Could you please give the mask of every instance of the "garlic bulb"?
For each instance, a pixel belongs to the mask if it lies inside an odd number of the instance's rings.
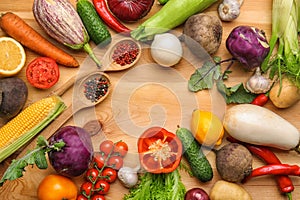
[[[118,178],[123,185],[127,188],[130,188],[136,185],[138,181],[138,176],[137,172],[140,167],[134,168],[123,166],[125,167],[120,168],[120,170],[118,172]]]
[[[261,74],[260,67],[257,67],[255,72],[253,76],[252,75],[246,83],[246,89],[253,93],[258,94],[262,93],[266,93],[270,89],[271,85],[271,81],[270,79],[265,77]]]
[[[232,0],[230,1],[225,1],[219,5],[218,9],[219,17],[220,17],[222,21],[232,21],[238,17],[240,13],[240,3],[238,1],[234,1]]]

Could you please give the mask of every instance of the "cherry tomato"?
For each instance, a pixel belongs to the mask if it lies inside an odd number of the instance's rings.
[[[86,174],[86,178],[88,181],[95,182],[97,180],[99,173],[99,171],[95,168],[91,168],[87,170]]]
[[[93,162],[95,166],[99,169],[103,169],[101,168],[105,165],[105,161],[107,157],[106,155],[102,155],[101,153],[97,152],[94,154],[94,157]]]
[[[43,89],[47,89],[51,87],[56,84],[59,79],[60,75],[59,67],[54,59],[46,57],[38,57],[29,63],[26,70],[26,77],[30,84],[35,87],[38,88]]]
[[[116,170],[119,170],[123,165],[123,158],[120,156],[113,156],[109,158],[108,161],[108,166]]]
[[[97,194],[95,195],[93,195],[91,199],[94,200],[105,200],[105,197],[103,195]]]
[[[70,179],[66,177],[61,175],[52,174],[47,176],[46,176],[41,182],[38,187],[37,191],[37,195],[39,200],[64,199],[75,200],[77,196],[77,187],[75,183]]]
[[[76,199],[77,200],[87,200],[89,199],[84,196],[85,195],[79,194]]]
[[[110,140],[107,140],[103,141],[100,145],[100,151],[104,153],[105,155],[109,155],[113,150],[114,146],[114,143]]]
[[[107,181],[103,180],[98,180],[95,185],[94,187],[95,191],[97,191],[98,194],[107,194],[110,188],[110,185]]]
[[[102,171],[101,175],[104,179],[106,181],[109,183],[111,183],[115,182],[115,181],[117,178],[117,171],[115,169],[108,167],[107,167]]]
[[[114,147],[114,152],[119,154],[119,155],[123,157],[127,154],[128,150],[128,146],[127,143],[123,142],[124,141],[120,141],[116,143]]]
[[[91,182],[87,181],[85,182],[81,185],[80,190],[81,193],[86,195],[88,196],[92,194],[93,193],[92,188],[93,190],[93,184]]]

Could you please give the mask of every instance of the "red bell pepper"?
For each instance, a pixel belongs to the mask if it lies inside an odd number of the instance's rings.
[[[179,138],[175,134],[170,132],[163,128],[159,127],[153,127],[148,129],[139,137],[138,142],[138,149],[140,160],[141,165],[145,170],[149,172],[158,174],[159,173],[168,173],[174,171],[180,163],[182,155],[182,144]]]

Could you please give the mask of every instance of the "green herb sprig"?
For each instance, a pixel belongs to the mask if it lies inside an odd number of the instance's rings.
[[[14,180],[23,176],[23,172],[25,172],[25,168],[30,165],[34,165],[34,164],[40,169],[44,169],[48,168],[48,164],[46,156],[46,152],[47,153],[51,151],[60,151],[65,145],[66,144],[62,141],[57,142],[52,145],[49,145],[48,141],[42,136],[38,136],[37,140],[37,144],[35,148],[33,150],[29,150],[24,156],[19,159],[14,159],[5,172],[3,176],[0,181],[0,186],[2,186],[6,180]]]
[[[213,88],[214,84],[216,84],[218,90],[223,96],[227,104],[234,103],[250,103],[257,96],[247,91],[242,83],[236,85],[232,87],[227,87],[223,81],[227,80],[231,71],[229,70],[233,63],[234,63],[235,59],[231,59],[223,60],[219,57],[215,57],[213,61],[207,61],[203,63],[202,67],[196,69],[194,73],[191,76],[188,82],[188,86],[189,90],[193,92],[197,92],[202,90],[211,89]],[[230,62],[225,71],[223,73],[221,69],[221,64],[226,62]]]

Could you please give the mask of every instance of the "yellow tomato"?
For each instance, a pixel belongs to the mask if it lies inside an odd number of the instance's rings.
[[[192,115],[191,130],[196,140],[201,144],[209,146],[214,145],[219,145],[222,143],[222,139],[224,135],[224,129],[223,125],[221,121],[216,115],[211,112],[207,111],[203,111],[198,109],[193,111]]]
[[[38,187],[37,194],[39,200],[63,200],[61,199],[68,200],[76,200],[78,192],[76,184],[70,179],[64,176],[60,175],[53,174],[45,177],[41,182]]]

